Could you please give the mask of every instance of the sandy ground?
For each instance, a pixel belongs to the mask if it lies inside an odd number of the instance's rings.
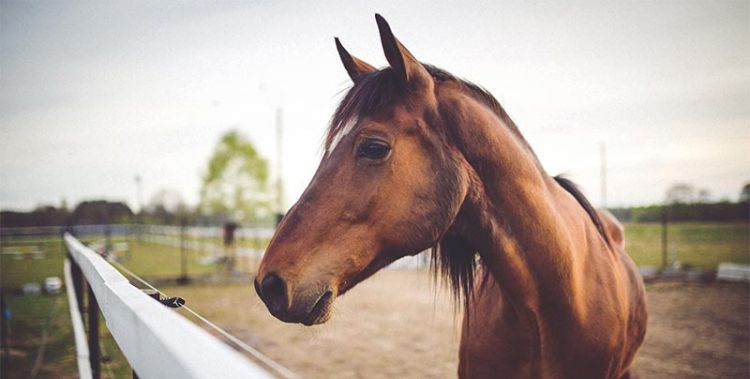
[[[250,284],[202,288],[198,287],[163,289],[187,297],[191,306],[304,378],[455,378],[459,337],[460,316],[455,315],[451,301],[444,290],[436,289],[426,271],[402,270],[387,270],[362,283],[336,302],[336,312],[332,320],[321,326],[307,327],[282,323],[269,315],[252,290]],[[750,353],[748,285],[714,284],[707,285],[663,283],[648,285],[648,298],[650,314],[648,336],[635,365],[635,372],[643,378],[750,378]]]
[[[748,299],[750,294],[748,285],[719,283],[710,285],[663,283],[648,286],[649,323],[646,341],[635,363],[636,372],[647,378],[750,378],[750,349],[749,316],[750,306]]]

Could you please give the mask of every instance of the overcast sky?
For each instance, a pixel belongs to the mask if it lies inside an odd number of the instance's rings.
[[[234,126],[250,137],[265,157],[275,158],[274,108],[284,107],[283,176],[288,206],[301,194],[319,162],[322,137],[330,115],[349,83],[332,41],[337,35],[352,53],[378,67],[385,64],[373,15],[376,11],[384,15],[401,41],[419,58],[486,87],[497,97],[524,133],[549,173],[565,173],[580,183],[593,202],[600,203],[600,145],[606,142],[608,166],[608,202],[610,206],[659,203],[670,184],[684,181],[709,190],[713,199],[736,199],[742,185],[750,179],[750,1],[592,2],[353,2],[176,2],[135,1],[84,3],[3,1],[0,6],[0,208],[30,209],[37,205],[105,198],[126,201],[137,210],[136,174],[142,176],[144,201],[163,188],[179,192],[191,205],[197,202],[201,174],[221,133]]]

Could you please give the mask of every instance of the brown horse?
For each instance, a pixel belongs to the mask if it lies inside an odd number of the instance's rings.
[[[254,286],[271,313],[283,321],[313,325],[329,320],[334,299],[393,261],[432,247],[434,260],[466,307],[458,371],[460,377],[555,378],[626,378],[635,355],[644,338],[647,319],[642,282],[632,261],[622,249],[622,234],[616,220],[607,218],[605,224],[581,193],[568,180],[547,175],[527,142],[502,107],[489,93],[442,70],[419,62],[394,36],[385,20],[376,14],[381,40],[389,67],[380,70],[350,55],[336,39],[339,55],[354,84],[337,108],[328,131],[323,158],[309,186],[280,224],[260,264]]]

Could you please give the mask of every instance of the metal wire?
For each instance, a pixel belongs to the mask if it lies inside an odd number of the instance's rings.
[[[300,379],[297,375],[259,351],[228,332],[184,304],[181,308],[184,309],[229,340],[240,349],[250,354],[255,358],[274,371],[283,378],[288,379]],[[109,262],[125,273],[150,289],[167,297],[171,296],[158,289],[123,265],[105,256]]]

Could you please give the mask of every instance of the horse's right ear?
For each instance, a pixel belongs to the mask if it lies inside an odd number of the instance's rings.
[[[419,83],[423,84],[431,81],[431,77],[424,67],[400,42],[394,35],[387,21],[379,14],[375,14],[375,16],[378,27],[385,56],[391,67],[403,83],[408,83],[415,84]]]
[[[353,82],[356,83],[367,74],[376,71],[374,67],[363,61],[351,55],[342,45],[337,37],[335,37],[335,42],[341,60],[345,68]]]

